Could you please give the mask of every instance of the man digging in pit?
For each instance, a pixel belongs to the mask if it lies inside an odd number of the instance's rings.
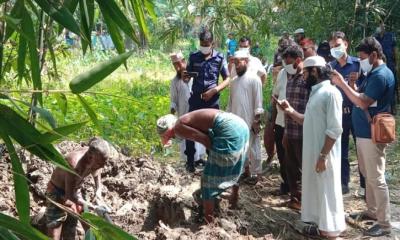
[[[162,144],[165,145],[173,138],[178,137],[201,143],[208,149],[208,159],[205,166],[201,180],[201,196],[205,220],[212,223],[216,197],[228,188],[232,187],[232,194],[230,200],[231,207],[236,208],[239,195],[239,188],[238,181],[242,172],[249,142],[249,128],[243,119],[231,113],[227,113],[216,109],[201,109],[186,114],[177,119],[174,115],[170,114],[162,117],[157,121],[157,129],[162,139]]]
[[[46,218],[46,226],[48,230],[48,236],[56,240],[61,239],[63,226],[68,216],[67,212],[56,206],[53,202],[59,203],[71,211],[77,214],[81,213],[85,204],[89,209],[93,209],[97,212],[104,212],[108,211],[108,207],[104,206],[101,196],[100,171],[104,166],[111,154],[111,145],[105,140],[96,137],[89,141],[89,146],[74,152],[69,153],[66,157],[66,159],[77,175],[75,175],[60,168],[56,168],[53,172],[47,187],[46,194],[47,199],[45,216]],[[94,177],[96,190],[96,203],[101,205],[94,206],[90,202],[86,202],[83,198],[81,192],[81,188],[84,178],[91,174]]]

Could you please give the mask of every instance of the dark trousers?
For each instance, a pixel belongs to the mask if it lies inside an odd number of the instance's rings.
[[[288,183],[286,171],[285,151],[284,147],[282,142],[284,133],[284,128],[279,125],[275,125],[274,130],[275,145],[276,145],[277,156],[280,164],[280,174],[284,185],[287,185]]]
[[[302,158],[302,139],[288,139],[287,143],[288,143],[285,149],[286,170],[290,193],[291,193],[291,199],[294,200],[301,201],[301,180]]]
[[[200,97],[200,95],[192,95],[190,99],[189,100],[189,112],[191,112],[197,110],[206,108],[210,108],[219,109],[219,107],[218,98],[217,101],[204,102]],[[185,153],[187,157],[187,166],[194,166],[194,156],[196,151],[195,146],[195,142],[194,142],[190,140],[186,140],[186,148]]]
[[[351,114],[347,115],[345,115],[342,120],[342,124],[343,132],[341,138],[341,182],[342,186],[344,186],[348,187],[350,179],[350,174],[349,153],[349,149],[350,135],[351,133],[354,143],[356,143],[356,139],[353,133],[353,129],[351,117]],[[360,182],[360,186],[364,188],[365,188],[365,179],[362,175],[360,171],[359,170]]]

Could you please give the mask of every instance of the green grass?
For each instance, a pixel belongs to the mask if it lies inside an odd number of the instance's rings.
[[[127,69],[122,66],[104,80],[90,89],[87,93],[81,94],[87,101],[96,113],[99,121],[98,127],[92,122],[75,95],[67,93],[67,110],[65,116],[59,105],[55,94],[44,94],[43,107],[51,112],[55,119],[58,127],[78,122],[88,121],[87,125],[77,132],[68,136],[68,140],[84,141],[95,135],[100,135],[119,146],[130,150],[132,154],[137,155],[155,153],[164,156],[166,152],[161,147],[160,140],[156,132],[155,123],[158,117],[168,113],[170,104],[169,95],[170,80],[174,77],[175,73],[169,59],[168,53],[151,50],[147,50],[143,53],[136,53],[127,61]],[[67,55],[58,55],[59,80],[43,78],[45,89],[69,90],[68,83],[77,75],[88,70],[98,63],[106,60],[116,54],[111,52],[89,52],[84,56],[76,50],[67,51]],[[226,109],[229,95],[229,88],[221,92],[220,101],[221,109]],[[13,93],[11,97],[29,102],[31,94]],[[184,41],[178,44],[178,48],[183,50],[185,56],[189,54],[190,43]],[[28,89],[32,88],[24,83],[20,87],[10,85],[10,89]],[[269,96],[271,89],[271,83],[264,88],[264,96]],[[39,118],[39,123],[49,126],[43,119]],[[20,105],[23,111],[27,112],[27,107]],[[265,97],[263,102],[268,103],[269,99]],[[52,66],[48,65],[50,72]]]

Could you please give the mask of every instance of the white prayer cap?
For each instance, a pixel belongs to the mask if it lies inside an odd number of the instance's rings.
[[[176,116],[172,114],[167,114],[167,115],[160,117],[157,121],[157,131],[160,135],[161,134],[165,133],[168,129],[173,127],[175,124],[177,120]]]
[[[300,29],[296,29],[294,33],[294,34],[298,34],[305,33],[304,29],[302,28],[298,28]]]
[[[312,56],[307,58],[306,58],[303,64],[304,69],[305,68],[310,67],[324,67],[326,66],[326,62],[324,58],[320,56]]]
[[[234,58],[249,58],[250,56],[249,52],[247,51],[249,50],[239,50],[234,53]]]
[[[183,52],[178,52],[176,53],[171,53],[170,56],[171,60],[173,63],[181,61],[183,58],[184,60],[184,57],[182,53]]]

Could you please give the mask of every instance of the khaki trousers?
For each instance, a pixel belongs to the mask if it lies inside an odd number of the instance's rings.
[[[371,139],[363,138],[357,138],[356,145],[357,143],[357,151],[359,167],[362,174],[366,180],[366,193],[367,213],[372,217],[377,218],[378,224],[385,228],[390,227],[390,207],[389,192],[385,177],[385,158],[386,156],[385,151],[387,144],[374,144]]]

